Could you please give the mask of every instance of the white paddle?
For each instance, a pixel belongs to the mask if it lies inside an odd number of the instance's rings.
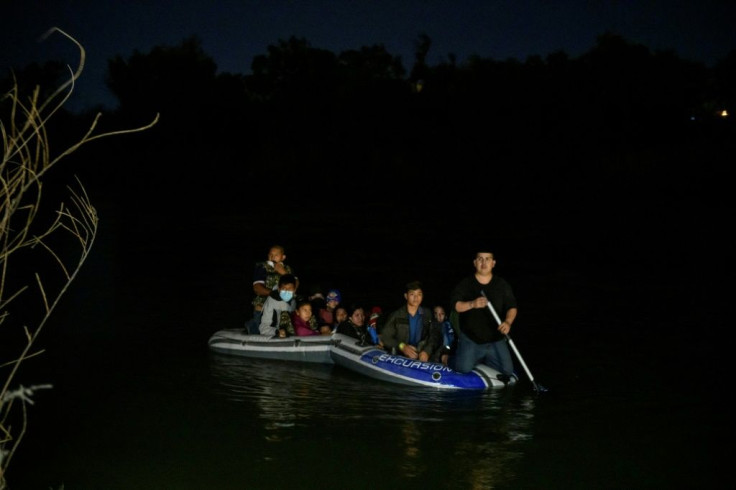
[[[506,339],[519,360],[527,375],[534,387],[535,391],[540,392],[547,391],[546,388],[539,386],[535,381],[533,376],[515,345],[513,341],[509,335],[505,334]],[[492,314],[499,326],[500,326],[502,322],[491,303],[490,299],[488,299],[484,291],[481,290],[481,294],[488,300],[487,305]]]

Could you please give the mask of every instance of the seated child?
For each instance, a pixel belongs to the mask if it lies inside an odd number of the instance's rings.
[[[345,321],[349,318],[347,307],[339,305],[335,308],[334,317],[334,322],[332,328],[333,333],[336,332],[337,328],[339,324]]]
[[[279,326],[279,337],[286,337],[288,335],[304,336],[319,335],[328,335],[332,333],[330,326],[318,326],[317,321],[312,312],[312,306],[309,299],[301,299],[297,301],[295,310],[291,313],[284,311],[281,315],[281,320]]]
[[[295,276],[291,274],[284,274],[278,278],[278,288],[270,293],[264,302],[261,319],[258,329],[260,334],[271,337],[277,334],[281,336],[280,332],[276,332],[279,328],[282,313],[294,311],[295,303],[295,295],[297,280]]]
[[[382,309],[378,306],[374,306],[371,311],[368,324],[368,330],[367,330],[371,337],[373,344],[378,345],[382,347],[382,343],[378,331],[378,325],[379,319],[382,313]]]
[[[330,289],[328,292],[323,304],[316,308],[313,301],[313,311],[317,319],[318,324],[321,326],[327,325],[332,326],[335,324],[335,310],[341,300],[341,295],[338,289]]]

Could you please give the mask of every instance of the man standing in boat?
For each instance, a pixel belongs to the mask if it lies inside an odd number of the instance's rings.
[[[474,260],[475,273],[459,282],[451,294],[451,304],[459,314],[458,343],[455,361],[455,370],[464,373],[470,372],[477,363],[481,362],[508,376],[515,376],[513,362],[505,336],[508,334],[518,312],[516,300],[511,287],[503,278],[493,274],[493,270],[496,264],[494,254],[487,249],[480,249]],[[498,326],[488,306],[489,301],[503,322]]]
[[[284,247],[280,245],[274,245],[269,249],[268,260],[256,263],[253,275],[253,291],[256,297],[252,300],[253,310],[253,318],[245,323],[247,333],[254,334],[258,334],[262,316],[263,306],[270,293],[276,289],[279,281],[280,277],[286,274],[295,274],[289,265],[285,264],[286,256]],[[299,283],[297,277],[296,282],[297,287]]]
[[[421,306],[423,298],[422,284],[418,281],[412,281],[406,285],[406,291],[404,295],[407,303],[390,314],[381,331],[381,339],[386,349],[397,354],[413,359],[418,359],[422,362],[427,362],[434,352],[441,347],[440,329],[432,328],[433,319],[431,311]]]

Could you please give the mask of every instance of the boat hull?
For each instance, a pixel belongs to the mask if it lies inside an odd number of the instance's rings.
[[[283,338],[247,334],[241,329],[226,329],[215,332],[209,339],[209,349],[219,353],[253,358],[327,364],[335,364],[366,376],[391,383],[445,390],[485,390],[502,388],[515,383],[516,378],[509,379],[496,370],[481,364],[468,373],[460,373],[440,363],[422,362],[401,356],[393,355],[372,345],[359,345],[358,340],[342,334],[334,334],[330,336],[289,337]]]
[[[356,339],[339,334],[333,335],[334,343],[330,350],[333,362],[338,365],[372,378],[399,384],[428,387],[443,390],[480,390],[499,389],[515,383],[515,378],[508,379],[499,372],[485,365],[479,365],[469,373],[460,373],[440,363],[424,362],[390,354],[373,346],[361,346]]]
[[[330,336],[307,336],[280,338],[272,338],[256,334],[245,334],[242,329],[227,329],[215,332],[210,338],[208,343],[211,350],[224,354],[255,358],[329,364],[333,363],[330,351],[333,341]]]

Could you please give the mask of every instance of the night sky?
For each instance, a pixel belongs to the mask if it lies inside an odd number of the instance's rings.
[[[79,40],[88,52],[87,66],[69,106],[73,110],[101,104],[110,107],[116,103],[103,84],[108,60],[117,55],[128,57],[136,50],[147,53],[156,45],[174,46],[193,34],[201,38],[203,50],[215,60],[219,71],[247,74],[254,56],[267,53],[267,47],[291,36],[306,38],[314,48],[326,49],[338,54],[343,51],[382,43],[392,55],[400,56],[408,72],[413,64],[414,43],[422,32],[433,40],[427,62],[432,66],[453,55],[460,64],[472,55],[501,60],[515,58],[522,61],[531,55],[544,56],[563,49],[571,58],[585,53],[595,45],[597,36],[607,31],[620,35],[630,42],[641,43],[653,51],[672,50],[683,59],[713,64],[736,48],[736,2],[719,0],[682,1],[678,0],[622,1],[506,1],[484,0],[443,1],[421,0],[390,1],[384,0],[358,1],[236,1],[173,1],[11,0],[3,2],[0,12],[0,67],[23,66],[31,62],[52,59],[76,66],[76,52],[62,36],[55,35],[40,44],[36,40],[50,27],[57,26]]]

